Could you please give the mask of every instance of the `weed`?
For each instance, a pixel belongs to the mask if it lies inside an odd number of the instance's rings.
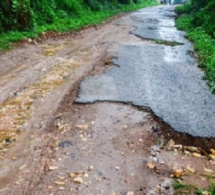
[[[209,195],[215,195],[215,183],[212,183],[210,187],[207,189],[201,189],[194,185],[183,184],[181,183],[177,180],[175,180],[173,184],[174,194],[177,195],[201,195],[205,194],[206,191]]]

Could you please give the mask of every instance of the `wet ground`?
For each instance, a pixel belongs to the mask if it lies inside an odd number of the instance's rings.
[[[201,79],[202,73],[196,66],[196,60],[186,53],[192,49],[192,45],[184,38],[184,33],[177,31],[174,26],[174,7],[168,6],[159,6],[145,9],[113,19],[99,26],[90,28],[65,36],[59,35],[55,38],[48,39],[49,34],[44,34],[39,40],[32,40],[16,49],[1,54],[0,97],[0,140],[1,144],[0,153],[0,194],[8,194],[37,195],[41,194],[114,195],[174,194],[173,189],[174,178],[185,184],[190,184],[203,188],[207,188],[213,180],[215,168],[215,156],[202,149],[179,145],[184,138],[183,144],[203,146],[207,141],[200,143],[196,138],[178,134],[174,137],[171,132],[175,132],[171,126],[177,130],[195,135],[196,130],[202,127],[201,131],[196,131],[202,136],[214,136],[211,127],[214,123],[213,114],[214,97],[210,94],[206,85]],[[192,78],[198,84],[190,84]],[[202,106],[203,90],[205,102]],[[193,100],[200,106],[194,107]],[[212,114],[206,120],[205,115]],[[203,121],[200,125],[197,120]],[[208,145],[208,150],[213,145]],[[206,134],[205,129],[210,130]]]
[[[215,137],[215,96],[211,92],[205,81],[202,80],[203,72],[199,69],[196,60],[188,54],[193,52],[192,46],[184,37],[184,33],[177,30],[174,26],[175,15],[173,11],[175,7],[164,7],[150,8],[134,13],[129,16],[135,29],[130,33],[142,38],[155,41],[154,43],[141,43],[141,42],[130,44],[121,44],[117,52],[117,58],[112,61],[118,66],[101,75],[97,75],[88,77],[81,83],[80,91],[78,95],[77,102],[83,103],[101,101],[114,101],[127,103],[131,103],[138,106],[145,106],[150,108],[157,116],[161,118],[173,128],[177,131],[185,133],[198,137]],[[118,25],[129,25],[130,21],[125,20],[118,23]]]

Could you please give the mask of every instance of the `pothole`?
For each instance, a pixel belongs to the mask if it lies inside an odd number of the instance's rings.
[[[202,152],[203,155],[209,158],[210,152],[211,154],[210,150],[214,148],[215,144],[215,139],[213,138],[207,138],[195,137],[190,135],[186,133],[176,132],[178,131],[174,129],[168,124],[159,117],[148,107],[141,106],[137,106],[130,102],[109,101],[93,101],[95,102],[83,103],[77,102],[74,104],[81,105],[85,105],[99,103],[114,103],[119,104],[128,105],[140,111],[149,113],[156,123],[156,125],[152,127],[152,130],[156,133],[161,136],[163,136],[166,141],[167,142],[172,139],[177,144],[179,144],[185,146],[193,146],[199,148]]]

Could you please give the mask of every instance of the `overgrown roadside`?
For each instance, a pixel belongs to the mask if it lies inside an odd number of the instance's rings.
[[[176,12],[177,12],[179,16],[176,22],[177,29],[183,30],[187,32],[187,37],[194,43],[194,47],[197,52],[199,61],[199,67],[205,71],[205,75],[203,79],[207,80],[212,92],[215,93],[215,38],[214,31],[215,27],[213,19],[214,19],[214,9],[215,1],[211,0],[204,4],[195,0],[191,2],[193,3],[188,3],[182,6],[176,8]]]
[[[120,13],[132,11],[152,5],[157,5],[156,1],[152,0],[130,1],[123,0],[109,2],[107,1],[62,1],[60,4],[56,1],[52,0],[52,1],[48,3],[45,1],[39,2],[41,3],[35,2],[27,3],[26,1],[22,2],[23,1],[2,2],[0,7],[0,16],[2,20],[0,24],[0,49],[8,49],[11,47],[11,43],[19,41],[24,39],[30,42],[35,42],[32,40],[39,36],[44,37],[46,31],[53,31],[55,35],[65,33],[72,31],[78,30],[86,26],[90,26],[97,25],[111,17]]]

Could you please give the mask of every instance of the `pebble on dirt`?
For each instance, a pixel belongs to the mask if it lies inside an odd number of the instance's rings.
[[[65,185],[65,183],[61,181],[55,181],[55,184],[58,185]]]
[[[75,177],[73,181],[78,184],[82,184],[83,183],[83,179],[80,177]]]
[[[133,191],[129,191],[128,193],[127,191],[127,195],[134,195],[134,192]]]
[[[76,125],[75,127],[82,130],[86,130],[90,127],[87,125]]]
[[[51,166],[49,167],[49,171],[57,170],[58,168],[59,167]]]
[[[184,175],[184,171],[180,168],[175,168],[174,167],[173,172],[174,177],[179,178],[183,176]]]

